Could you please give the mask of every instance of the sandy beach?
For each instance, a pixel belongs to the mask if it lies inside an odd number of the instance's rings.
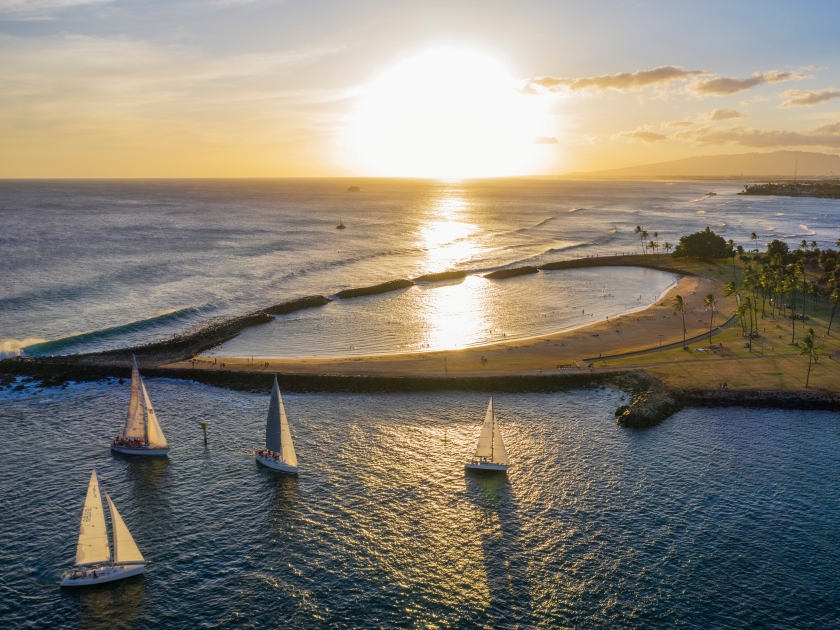
[[[687,339],[708,332],[711,312],[703,306],[703,297],[709,293],[716,294],[718,305],[714,317],[714,327],[724,323],[734,312],[737,303],[734,297],[725,298],[722,294],[722,284],[708,278],[684,276],[655,304],[643,310],[571,330],[535,337],[458,350],[316,359],[270,359],[255,357],[196,357],[195,361],[181,361],[165,367],[217,370],[348,375],[433,376],[459,375],[464,376],[528,374],[588,370],[588,359],[656,349],[683,341],[682,317],[673,314],[672,301],[676,294],[682,295],[688,305],[685,320]]]

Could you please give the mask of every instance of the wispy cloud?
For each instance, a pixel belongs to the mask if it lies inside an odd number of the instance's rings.
[[[774,84],[793,80],[808,79],[808,75],[798,71],[784,71],[772,70],[767,72],[758,72],[745,79],[721,77],[695,81],[688,87],[692,92],[700,96],[723,96],[732,94],[765,84]]]
[[[538,88],[551,91],[586,92],[603,92],[609,90],[624,92],[643,89],[650,86],[661,86],[703,75],[710,74],[702,70],[686,70],[677,66],[662,66],[647,70],[642,70],[631,73],[624,72],[612,75],[604,75],[593,77],[568,78],[547,76],[526,80],[525,91],[534,91]]]
[[[782,102],[778,107],[785,108],[805,106],[808,107],[828,102],[833,99],[840,97],[840,90],[836,89],[824,89],[822,90],[788,90],[780,94],[780,98],[784,98],[789,99]]]
[[[65,9],[87,5],[107,3],[113,0],[0,0],[0,16],[7,19],[29,20],[36,19],[45,19],[50,17],[52,13]]]
[[[618,133],[613,136],[614,139],[619,139],[638,140],[649,144],[668,139],[668,136],[660,133],[654,132],[644,129],[639,129],[637,130]]]
[[[98,133],[106,129],[121,133],[145,125],[155,128],[201,128],[214,135],[241,128],[258,137],[261,122],[273,125],[284,118],[295,119],[299,128],[320,125],[312,121],[323,114],[324,104],[352,96],[352,90],[296,89],[284,80],[302,66],[310,65],[337,51],[332,49],[306,49],[212,57],[194,48],[182,46],[159,46],[142,40],[71,35],[40,38],[21,38],[0,34],[0,119],[16,121],[9,134],[79,133]]]
[[[748,116],[748,114],[744,112],[740,112],[730,109],[716,109],[711,112],[704,114],[699,117],[699,120],[707,122],[715,122],[719,121],[744,118]]]
[[[674,121],[662,123],[662,127],[667,128],[686,128],[691,126],[695,124],[695,122],[682,120],[683,121]]]
[[[549,145],[554,144],[558,144],[558,140],[554,137],[538,137],[534,139],[534,144],[545,144]]]
[[[765,102],[772,100],[769,96],[757,95],[752,98],[740,101],[739,104],[743,106]]]
[[[681,131],[675,134],[673,138],[692,142],[699,145],[733,145],[757,148],[808,146],[818,146],[836,148],[840,147],[840,123],[829,123],[803,132],[780,130],[765,130],[752,128],[744,126],[737,126],[723,129],[706,126],[698,129]]]

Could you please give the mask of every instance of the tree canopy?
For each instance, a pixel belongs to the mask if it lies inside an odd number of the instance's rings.
[[[716,234],[708,227],[703,231],[697,232],[693,234],[681,237],[679,245],[675,249],[673,256],[678,257],[694,257],[704,259],[712,259],[727,258],[732,256],[734,252],[723,237]]]

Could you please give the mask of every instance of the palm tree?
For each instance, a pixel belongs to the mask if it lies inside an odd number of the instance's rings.
[[[807,248],[807,241],[803,239],[800,244],[800,247],[804,249]]]
[[[683,328],[683,347],[685,350],[686,344],[686,337],[685,314],[686,306],[684,300],[681,295],[676,295],[672,302],[673,314],[677,314],[678,312],[682,314]]]
[[[663,248],[666,252],[668,255],[673,248],[673,247],[670,243],[666,241],[663,245]]]
[[[654,236],[655,248],[655,252],[658,256],[658,233],[656,230],[653,235]]]
[[[818,247],[818,243],[816,241],[812,241],[810,246],[811,246],[812,249],[816,249]]]
[[[648,245],[647,247],[653,252],[655,253],[656,245],[656,243],[652,240],[651,240]]]
[[[754,313],[754,305],[750,297],[746,296],[742,298],[741,304],[737,310],[737,314],[743,319],[742,327],[745,327],[747,320],[747,315],[749,315],[748,323],[749,323],[748,345],[750,353],[752,350],[752,342],[754,326],[754,321],[753,317]]]
[[[829,298],[829,301],[832,307],[831,315],[827,332],[827,336],[830,335],[830,330],[834,315],[837,308],[838,304],[840,304],[840,289],[834,288]]]
[[[646,231],[645,233],[641,226],[637,225],[634,231],[634,234],[638,234],[640,237],[641,242],[643,249],[643,253],[646,257],[646,248],[644,242],[644,238],[646,235]]]
[[[711,336],[713,325],[713,320],[714,316],[715,308],[717,301],[713,293],[711,293],[704,297],[703,303],[707,308],[711,308],[711,315],[709,331],[709,345],[711,345]]]
[[[735,264],[735,257],[736,255],[735,244],[733,240],[729,239],[727,243],[730,252],[732,257],[733,263],[733,278],[737,279]]]
[[[818,362],[818,351],[821,349],[815,346],[815,333],[813,328],[808,328],[805,337],[799,344],[800,350],[800,356],[808,354],[809,358],[809,363],[805,386],[809,387],[809,380],[812,362]]]
[[[648,237],[648,233],[647,231],[643,229],[641,233],[642,240],[643,244],[647,239]]]
[[[758,238],[757,234],[754,232],[752,232],[750,236],[750,239],[754,241],[754,245]],[[838,241],[838,245],[840,246],[840,238]],[[757,251],[757,247],[756,246],[755,251]]]

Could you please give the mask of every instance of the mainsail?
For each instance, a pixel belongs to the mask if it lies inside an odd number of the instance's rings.
[[[141,563],[145,561],[128,529],[109,496],[105,493],[111,517],[113,533],[114,551],[114,563]]]
[[[278,382],[276,376],[275,378],[271,395],[266,425],[266,448],[277,453],[282,452],[281,431],[280,406],[280,398]]]
[[[91,476],[84,506],[77,546],[75,564],[83,565],[110,561],[110,549],[97,475],[95,469]]]
[[[280,394],[278,389],[278,396],[281,424],[280,422],[281,432],[282,456],[285,463],[291,466],[298,466],[298,462],[296,456],[291,435],[288,421]]]
[[[163,448],[167,447],[167,442],[158,422],[155,413],[144,384],[141,378],[141,387],[145,403],[147,415],[147,443],[154,447]]]
[[[481,431],[475,453],[475,458],[491,458],[493,454],[493,429],[494,417],[492,396],[487,409],[484,423]]]
[[[126,438],[145,439],[145,424],[144,419],[143,404],[141,400],[141,380],[135,357],[133,358],[131,389],[131,394],[123,436]]]

